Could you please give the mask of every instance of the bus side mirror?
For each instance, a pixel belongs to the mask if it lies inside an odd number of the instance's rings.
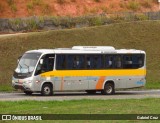
[[[18,64],[22,56],[20,56],[21,57],[18,57],[17,62]]]
[[[40,63],[42,66],[43,62],[43,59],[40,59]]]

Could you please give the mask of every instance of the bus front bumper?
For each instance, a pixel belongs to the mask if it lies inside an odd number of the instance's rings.
[[[14,79],[16,78],[12,79],[12,87],[16,89],[19,89],[25,91],[33,91],[32,88],[32,81],[28,81],[27,79],[27,81],[24,79]]]

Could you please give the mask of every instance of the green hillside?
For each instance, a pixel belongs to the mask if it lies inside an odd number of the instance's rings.
[[[16,36],[0,37],[0,81],[1,85],[0,86],[0,90],[10,89],[11,83],[11,79],[13,71],[16,67],[17,61],[18,56],[22,55],[25,51],[34,49],[45,48],[71,47],[75,45],[100,45],[113,46],[117,49],[128,48],[145,50],[147,54],[147,88],[160,88],[160,64],[159,66],[160,60],[160,21],[141,21],[143,22],[126,23],[116,24],[96,27],[76,29],[61,30],[55,31],[37,32]],[[5,86],[8,85],[8,87]]]

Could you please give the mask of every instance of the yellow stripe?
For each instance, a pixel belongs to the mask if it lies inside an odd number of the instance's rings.
[[[146,75],[146,69],[131,69],[125,70],[122,69],[118,70],[57,70],[49,72],[47,72],[40,75],[43,77],[54,76],[58,77],[71,76],[142,76]]]

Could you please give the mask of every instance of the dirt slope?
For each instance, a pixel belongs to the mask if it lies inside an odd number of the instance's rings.
[[[0,0],[0,18],[9,18],[18,17],[37,16],[77,16],[89,14],[96,14],[118,12],[131,11],[138,12],[157,11],[159,10],[157,0]]]

